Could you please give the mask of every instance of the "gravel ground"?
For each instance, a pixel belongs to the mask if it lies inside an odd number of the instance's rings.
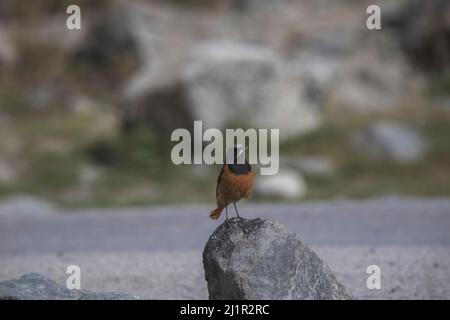
[[[83,289],[98,291],[119,291],[154,299],[207,299],[207,293],[201,258],[203,247],[208,237],[219,224],[207,218],[209,206],[198,205],[129,209],[61,210],[28,198],[17,198],[0,204],[0,281],[14,278],[31,271],[42,273],[62,283],[66,280],[65,268],[72,263],[81,266]],[[321,256],[344,284],[348,286],[357,298],[370,299],[450,299],[450,199],[427,200],[388,198],[367,201],[314,202],[301,204],[272,204],[240,205],[240,214],[248,218],[261,217],[277,219],[299,234],[300,238]],[[373,264],[379,265],[381,269],[381,290],[369,290],[366,286],[366,267]]]

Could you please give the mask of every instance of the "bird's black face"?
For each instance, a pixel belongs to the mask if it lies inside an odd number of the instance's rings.
[[[245,153],[246,148],[245,150],[242,146],[234,146],[233,149],[233,163],[235,163],[242,164],[246,162]]]
[[[227,164],[241,164],[245,163],[246,159],[245,158],[245,149],[240,145],[236,145],[228,149],[225,160]]]
[[[236,174],[246,174],[250,172],[251,168],[245,158],[245,150],[241,147],[236,147],[236,145],[233,149],[233,153],[234,159],[233,163],[229,164],[230,171]],[[240,160],[241,162],[238,161]]]
[[[238,161],[236,161],[238,157],[240,152],[241,152],[241,149],[237,147],[236,148],[235,146],[233,151],[235,163]]]

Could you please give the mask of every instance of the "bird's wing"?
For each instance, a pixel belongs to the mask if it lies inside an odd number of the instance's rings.
[[[222,177],[226,164],[223,165],[217,180],[216,191],[216,199],[218,196],[218,191],[219,185],[221,181]]]

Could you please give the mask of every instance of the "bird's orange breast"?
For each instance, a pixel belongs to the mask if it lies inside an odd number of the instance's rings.
[[[220,178],[218,182],[217,193],[217,202],[218,206],[226,206],[226,205],[239,200],[242,198],[247,198],[251,195],[254,177],[255,174],[251,171],[245,174],[235,174],[229,170],[228,165],[224,165]]]

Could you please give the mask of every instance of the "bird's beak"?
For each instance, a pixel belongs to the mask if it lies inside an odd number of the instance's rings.
[[[237,156],[238,157],[249,148],[247,146],[246,148],[241,150]]]

